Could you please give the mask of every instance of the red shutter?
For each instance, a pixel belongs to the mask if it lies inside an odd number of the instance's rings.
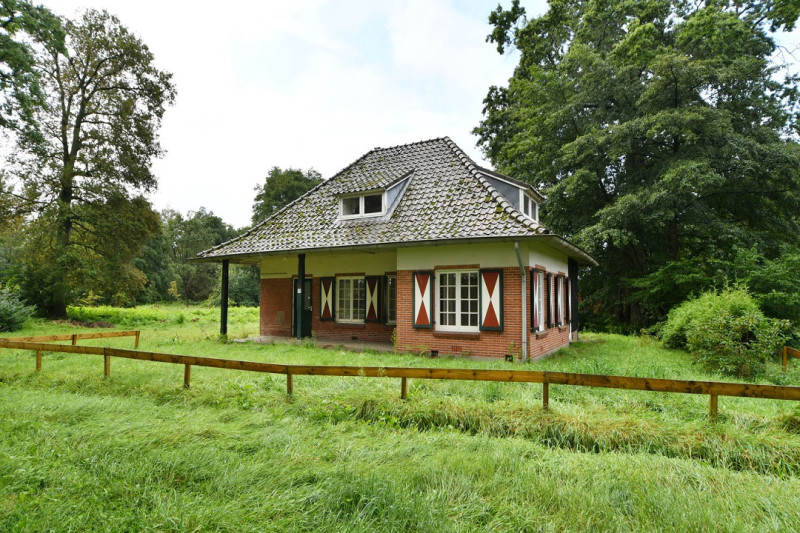
[[[480,278],[480,290],[479,295],[480,307],[480,330],[499,331],[503,331],[503,274],[502,270],[487,270],[479,270]]]
[[[366,313],[365,322],[380,322],[380,294],[381,276],[365,276],[366,292]]]
[[[433,281],[434,273],[431,271],[420,271],[412,273],[413,289],[413,327],[418,328],[433,328]]]
[[[335,277],[324,277],[320,279],[320,320],[325,321],[331,321],[335,319]]]

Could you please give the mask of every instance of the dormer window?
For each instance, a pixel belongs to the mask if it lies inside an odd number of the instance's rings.
[[[340,203],[340,211],[342,219],[379,216],[384,214],[386,210],[385,192],[370,192],[370,193],[345,197],[341,198]]]
[[[533,220],[538,222],[538,205],[533,199],[533,198],[524,191],[520,190],[521,201],[520,202],[521,206],[521,210],[524,215]]]

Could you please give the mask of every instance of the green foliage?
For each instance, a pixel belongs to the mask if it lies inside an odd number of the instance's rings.
[[[64,31],[57,17],[45,7],[34,5],[25,0],[0,0],[0,129],[13,129],[32,141],[38,140],[40,133],[33,118],[35,109],[45,102],[41,91],[33,46],[44,45],[57,50],[64,50]]]
[[[726,288],[720,291],[709,291],[676,307],[670,311],[667,321],[661,330],[662,340],[667,347],[688,349],[711,370],[748,378],[761,374],[765,371],[767,361],[779,351],[783,344],[788,323],[768,318],[759,310],[758,303],[743,289]]]
[[[489,38],[502,50],[514,46],[519,52],[519,64],[507,87],[491,87],[485,100],[484,119],[475,131],[486,154],[500,171],[525,180],[546,191],[548,198],[542,209],[542,220],[557,233],[567,236],[597,258],[601,266],[584,273],[580,284],[586,308],[624,324],[645,325],[661,320],[670,307],[713,285],[704,275],[734,261],[737,249],[748,250],[755,246],[768,262],[777,259],[784,245],[796,246],[800,205],[800,147],[798,143],[797,78],[785,75],[776,58],[777,47],[770,31],[793,27],[798,13],[797,2],[711,2],[600,0],[552,0],[545,14],[526,21],[517,1],[507,10],[497,9],[489,18],[496,28]]]
[[[4,287],[0,285],[0,332],[5,331],[16,331],[22,328],[26,321],[30,318],[33,311],[33,307],[27,306],[19,299],[19,295],[8,287]]]
[[[255,226],[314,187],[322,182],[321,174],[311,169],[304,173],[298,169],[290,168],[283,170],[276,166],[269,171],[264,184],[255,187],[256,195],[253,206],[252,222]]]

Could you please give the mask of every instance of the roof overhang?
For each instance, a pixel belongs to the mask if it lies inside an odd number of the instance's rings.
[[[579,266],[599,266],[598,262],[590,255],[579,247],[560,236],[552,234],[541,234],[536,235],[513,237],[483,237],[456,239],[402,242],[394,242],[375,244],[353,245],[282,250],[253,253],[235,254],[193,258],[192,261],[199,262],[220,262],[227,260],[235,264],[245,264],[254,265],[259,263],[264,258],[282,255],[293,255],[326,252],[375,252],[400,248],[449,245],[456,244],[476,244],[494,242],[541,242],[548,246],[563,252],[569,257],[575,259]]]

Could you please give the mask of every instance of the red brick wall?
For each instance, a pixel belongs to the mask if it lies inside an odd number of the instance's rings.
[[[485,331],[477,333],[467,333],[437,332],[433,329],[413,328],[413,286],[411,271],[397,271],[398,293],[398,322],[397,327],[398,349],[411,352],[427,352],[435,350],[442,354],[466,355],[488,357],[503,357],[514,352],[515,357],[519,358],[522,350],[522,305],[520,295],[521,288],[520,269],[516,268],[503,268],[503,332]],[[526,268],[526,299],[528,355],[532,358],[539,357],[569,343],[569,333],[568,328],[561,332],[558,327],[548,330],[545,335],[532,335],[530,329],[530,270]],[[434,299],[436,295],[434,282]]]
[[[372,342],[390,342],[394,326],[381,323],[348,324],[338,323],[334,321],[321,321],[319,317],[320,313],[320,278],[314,278],[312,282],[313,289],[312,304],[313,310],[312,331],[319,339],[342,340],[347,341],[354,340]],[[333,302],[334,308],[337,302]]]
[[[261,296],[260,329],[261,335],[282,336],[291,337],[292,311],[292,278],[283,278],[279,279],[261,279]],[[351,324],[343,324],[332,321],[323,321],[319,320],[320,308],[320,278],[312,278],[312,333],[319,338],[325,340],[352,340],[382,342],[390,342],[394,327],[379,323]],[[283,312],[284,324],[279,324],[279,312]]]
[[[413,328],[413,291],[411,271],[397,271],[397,326],[398,349],[402,351],[417,352],[436,350],[441,354],[467,355],[489,357],[502,357],[514,351],[516,358],[521,354],[521,333],[522,329],[520,292],[521,282],[518,268],[503,268],[503,312],[504,328],[503,332],[487,331],[471,334],[437,332],[433,330]],[[291,336],[292,278],[261,279],[261,303],[260,330],[262,335]],[[312,331],[317,338],[324,340],[390,342],[394,327],[379,323],[345,324],[319,320],[320,290],[320,278],[312,278],[312,300],[313,310]],[[533,334],[530,330],[530,271],[526,268],[526,297],[528,353],[530,358],[541,357],[569,343],[569,327],[553,327],[543,333]],[[283,324],[279,324],[279,312],[283,312]]]
[[[291,318],[292,304],[291,300],[292,292],[292,278],[282,278],[280,279],[262,279],[260,285],[260,335],[291,336],[292,316]]]

